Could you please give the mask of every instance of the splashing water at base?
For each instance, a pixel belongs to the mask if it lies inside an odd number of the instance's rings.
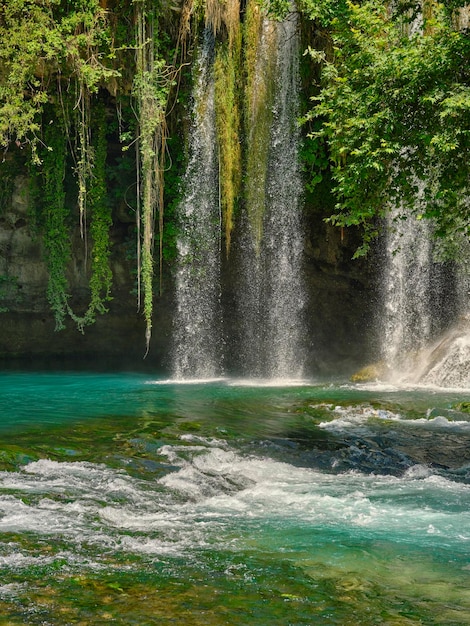
[[[469,264],[470,252],[468,239],[462,237],[459,248],[460,255],[459,262],[454,269],[456,284],[457,297],[454,306],[455,316],[458,320],[431,345],[427,347],[417,357],[412,380],[425,384],[454,388],[470,388],[470,309],[469,288],[470,283]]]

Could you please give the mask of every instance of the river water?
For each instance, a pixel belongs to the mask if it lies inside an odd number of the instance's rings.
[[[470,422],[468,392],[427,388],[359,387],[347,383],[304,381],[281,384],[227,379],[186,383],[157,380],[143,374],[48,373],[1,373],[0,384],[0,624],[72,625],[121,624],[288,625],[313,624],[470,625]]]

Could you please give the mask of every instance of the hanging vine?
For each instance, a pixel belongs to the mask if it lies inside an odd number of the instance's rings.
[[[90,257],[91,273],[89,282],[90,290],[90,302],[84,316],[76,316],[69,307],[68,312],[82,332],[85,326],[94,323],[97,313],[103,314],[107,312],[106,302],[111,300],[112,273],[109,261],[111,252],[109,234],[112,223],[111,209],[107,200],[106,177],[107,138],[106,112],[104,105],[101,103],[94,108],[94,117],[92,126],[93,134],[89,147],[92,157],[88,162],[88,168],[92,165],[89,178],[87,178],[84,193],[90,218],[89,232],[92,244]]]
[[[86,244],[87,195],[88,183],[92,176],[93,164],[93,151],[91,147],[90,134],[91,125],[90,116],[90,94],[81,80],[78,80],[76,88],[75,121],[77,138],[76,139],[76,147],[72,146],[72,152],[76,157],[76,163],[75,170],[78,186],[78,196],[77,201],[79,212],[80,233]]]
[[[64,321],[69,309],[68,301],[70,296],[67,291],[68,285],[66,274],[66,268],[71,256],[71,245],[68,224],[70,215],[65,203],[64,181],[66,168],[66,134],[63,118],[59,109],[55,111],[55,121],[51,121],[46,127],[45,138],[48,148],[44,153],[43,160],[44,184],[44,230],[43,239],[49,275],[47,290],[47,298],[54,316],[56,330],[64,329]]]
[[[272,23],[267,22],[261,4],[256,0],[249,0],[246,12],[244,33],[245,41],[245,53],[246,81],[244,111],[244,122],[247,145],[246,174],[246,185],[245,192],[248,215],[253,235],[255,247],[259,254],[263,230],[263,221],[265,205],[269,134],[272,122],[276,64],[273,50],[276,43],[276,31]]]
[[[215,101],[217,134],[219,150],[220,174],[220,198],[227,256],[229,256],[236,203],[240,194],[241,180],[241,147],[239,139],[240,134],[239,91],[239,81],[241,65],[241,47],[240,8],[238,0],[232,0],[225,5],[225,11],[222,15],[227,31],[227,41],[219,46],[214,64],[215,84]],[[215,28],[215,23],[211,21],[213,28]]]
[[[155,221],[158,215],[159,248],[160,268],[162,260],[163,222],[163,185],[166,132],[165,113],[171,75],[166,73],[164,60],[158,58],[156,30],[156,16],[149,3],[144,0],[135,1],[136,55],[136,71],[133,92],[137,102],[138,128],[137,154],[138,164],[138,208],[137,212],[138,230],[138,305],[142,308],[146,326],[146,356],[149,350],[152,328],[153,299]]]

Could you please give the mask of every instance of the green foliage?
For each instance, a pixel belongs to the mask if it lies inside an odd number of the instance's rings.
[[[93,154],[93,168],[87,191],[88,208],[91,220],[90,227],[90,235],[92,240],[90,289],[91,293],[90,302],[84,316],[80,317],[70,314],[82,332],[85,326],[94,322],[96,313],[105,314],[107,310],[105,303],[111,299],[112,273],[109,262],[110,252],[110,246],[109,231],[112,224],[111,210],[107,199],[106,172],[107,143],[106,138],[106,114],[103,104],[95,108]]]
[[[96,92],[100,84],[116,77],[120,73],[104,63],[113,56],[110,34],[106,26],[106,15],[98,0],[76,0],[73,9],[63,8],[60,0],[0,0],[0,146],[6,149],[12,140],[19,144],[27,144],[31,146],[33,159],[37,160],[37,147],[40,128],[40,116],[44,106],[48,102],[51,79],[58,74],[64,79],[74,79],[83,88],[91,93]]]
[[[459,411],[470,414],[470,402],[463,401],[452,406],[452,408],[458,411]]]
[[[14,171],[9,162],[5,162],[0,164],[0,215],[11,205],[11,201],[14,189]]]
[[[94,321],[95,314],[106,310],[104,303],[109,299],[111,283],[109,236],[111,209],[106,197],[105,173],[106,151],[106,127],[99,128],[92,122],[102,118],[100,89],[107,89],[111,95],[129,99],[131,92],[137,104],[127,109],[127,119],[123,122],[118,108],[118,132],[122,140],[129,144],[136,142],[139,154],[138,183],[132,187],[139,200],[128,203],[142,212],[138,217],[142,232],[138,242],[141,247],[139,271],[144,293],[144,313],[150,333],[153,295],[153,260],[155,217],[157,213],[160,236],[160,257],[163,257],[163,178],[166,132],[165,118],[168,93],[172,78],[158,49],[158,24],[160,5],[146,0],[116,0],[109,4],[100,0],[0,0],[0,147],[6,151],[12,143],[30,149],[31,162],[42,166],[39,175],[31,175],[32,185],[38,192],[43,210],[35,212],[33,221],[41,226],[50,276],[47,295],[56,319],[56,329],[63,328],[66,313],[70,315],[81,329]],[[68,304],[66,269],[70,255],[69,212],[65,207],[64,177],[70,169],[74,171],[82,236],[86,247],[88,212],[90,219],[89,234],[92,240],[90,289],[92,298],[87,312],[81,317],[74,314]],[[43,130],[43,114],[51,104],[55,106],[56,119]],[[137,113],[138,125],[129,119]],[[169,46],[171,39],[164,33],[163,37]]]
[[[71,309],[67,272],[72,253],[72,212],[70,202],[77,198],[67,198],[65,193],[67,172],[70,168],[67,162],[67,139],[71,131],[65,124],[61,107],[48,110],[51,120],[45,127],[44,140],[47,147],[40,150],[42,169],[33,176],[30,198],[35,205],[35,211],[30,216],[34,228],[42,232],[49,277],[47,292],[47,297],[55,317],[56,331],[65,327],[65,319],[68,315],[82,332],[85,326],[93,323],[97,313],[106,313],[105,304],[110,298],[112,275],[109,263],[110,251],[109,230],[112,224],[111,211],[106,192],[106,164],[107,150],[105,110],[103,105],[96,105],[88,157],[88,174],[85,190],[90,226],[83,234],[86,242],[91,237],[90,280],[90,302],[86,311],[81,317]],[[44,196],[39,197],[40,188]]]
[[[45,138],[49,147],[43,156],[44,172],[44,229],[43,238],[49,275],[47,291],[47,297],[55,318],[56,330],[64,329],[64,321],[69,309],[68,302],[69,298],[66,271],[67,265],[71,257],[71,247],[69,231],[69,214],[65,202],[64,180],[66,167],[66,132],[59,112],[55,123],[49,124],[46,130]]]
[[[5,301],[9,302],[13,301],[18,302],[19,300],[18,289],[18,281],[16,277],[0,274],[0,303]],[[9,311],[9,307],[0,304],[0,313],[5,313]]]
[[[148,353],[152,326],[153,296],[155,221],[158,215],[160,268],[162,263],[163,221],[163,183],[166,135],[166,126],[165,113],[169,89],[171,85],[171,73],[166,75],[164,59],[158,54],[157,23],[156,16],[144,0],[136,4],[136,72],[134,78],[133,91],[136,101],[136,109],[139,127],[138,145],[139,149],[140,187],[138,215],[138,292],[139,305],[142,291],[143,303],[143,313],[146,324],[146,354]]]
[[[262,4],[267,14],[270,18],[275,20],[280,21],[284,20],[288,15],[291,10],[291,4],[290,0],[267,0]]]
[[[305,184],[306,190],[311,193],[314,192],[318,184],[322,182],[325,172],[328,168],[329,163],[328,156],[327,147],[324,140],[319,136],[311,136],[309,140],[304,142],[301,149],[300,156],[304,171],[308,173],[308,178]]]
[[[467,200],[469,182],[468,169],[470,142],[470,40],[468,33],[456,29],[453,11],[435,3],[427,7],[422,30],[412,35],[409,29],[410,11],[404,11],[403,2],[393,14],[387,3],[379,0],[369,0],[360,4],[349,2],[331,16],[328,25],[333,51],[331,58],[324,57],[322,88],[310,113],[322,125],[311,137],[312,141],[324,140],[327,144],[338,204],[329,221],[340,226],[361,225],[365,231],[364,245],[357,254],[366,253],[369,241],[377,232],[375,220],[395,205],[404,207],[425,218],[433,218],[437,235],[453,238],[458,231],[470,229]],[[318,3],[306,2],[313,15],[317,15]],[[317,19],[325,19],[325,12]]]
[[[177,241],[179,230],[177,223],[177,210],[182,198],[181,175],[185,162],[185,148],[184,143],[178,137],[169,135],[167,142],[168,158],[168,165],[165,174],[165,227],[163,233],[163,261],[170,264],[177,258]]]
[[[238,91],[237,78],[239,74],[241,47],[241,36],[235,38],[235,45],[231,46],[227,44],[219,47],[214,65],[215,81],[215,102],[217,133],[219,147],[220,171],[220,198],[224,229],[226,250],[227,256],[229,255],[235,210],[241,187],[241,148],[239,139],[240,133],[240,117],[238,101]]]
[[[348,4],[347,0],[300,0],[298,6],[303,15],[310,20],[315,20],[320,26],[329,28],[335,21],[347,17],[348,8]]]
[[[246,156],[246,178],[245,193],[249,218],[256,248],[259,252],[263,231],[263,221],[265,205],[269,139],[273,113],[273,102],[276,66],[275,54],[269,53],[273,48],[276,42],[274,29],[268,30],[263,37],[262,28],[263,13],[257,0],[250,0],[247,7],[244,29],[246,77],[244,99],[244,120],[245,132],[249,149]],[[263,81],[256,81],[256,73],[257,63],[263,63],[262,69]],[[259,54],[262,45],[266,47],[267,54]]]

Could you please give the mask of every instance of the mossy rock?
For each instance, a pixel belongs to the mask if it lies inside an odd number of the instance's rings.
[[[364,367],[353,374],[349,379],[353,382],[369,382],[374,381],[378,379],[383,378],[386,370],[386,365],[382,362],[378,362],[380,363],[370,364]]]
[[[470,401],[464,401],[466,402],[461,402],[452,406],[453,409],[461,412],[470,414]]]

